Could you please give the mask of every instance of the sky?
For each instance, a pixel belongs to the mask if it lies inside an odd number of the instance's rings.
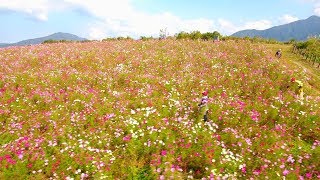
[[[0,33],[0,43],[10,43],[17,42],[22,40],[46,36],[58,32],[71,33],[92,40],[99,40],[110,37],[129,36],[133,38],[138,38],[142,36],[149,36],[158,37],[161,30],[165,30],[168,35],[172,36],[182,31],[186,32],[199,31],[203,33],[217,31],[224,35],[230,35],[240,30],[249,29],[256,29],[261,30],[280,25],[307,18],[313,15],[320,16],[320,0],[0,0],[0,20],[1,24]]]

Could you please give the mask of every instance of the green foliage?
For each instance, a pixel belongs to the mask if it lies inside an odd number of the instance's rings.
[[[125,37],[120,36],[118,37],[110,37],[102,39],[103,42],[109,41],[124,40],[132,40],[134,39],[129,36]]]
[[[175,35],[176,39],[190,39],[195,40],[199,39],[206,40],[216,40],[221,38],[223,36],[220,33],[216,31],[212,32],[201,33],[200,31],[193,31],[189,33],[183,31]]]
[[[132,38],[128,36],[126,37],[120,37],[122,36],[118,37],[115,39],[120,40],[132,40]]]
[[[220,33],[216,31],[212,32],[209,32],[202,34],[201,39],[206,40],[217,40],[221,38],[222,37]]]
[[[139,169],[137,173],[136,177],[132,178],[135,180],[151,180],[155,179],[155,177],[152,172],[152,170],[150,166],[151,165],[145,165],[145,166]]]
[[[145,41],[155,39],[151,36],[149,37],[145,36],[141,36],[140,39],[140,40]]]
[[[293,44],[293,51],[296,53],[298,53],[305,57],[305,59],[307,59],[313,62],[313,64],[318,63],[318,69],[320,66],[320,39],[318,38],[311,38],[307,41],[301,42],[297,42]]]
[[[291,39],[287,42],[284,43],[286,44],[295,44],[297,41],[295,39]]]
[[[196,40],[201,38],[202,35],[200,31],[194,31],[190,33],[190,37],[192,40]]]
[[[258,43],[275,44],[283,44],[283,43],[278,41],[274,39],[268,39],[262,38],[258,36],[256,36],[252,38],[248,36],[244,37],[227,36],[223,37],[222,36],[222,40],[226,41],[228,40],[232,40],[239,41],[244,40],[249,41],[253,43]]]
[[[65,43],[76,42],[78,41],[64,40],[55,40],[49,39],[51,40],[46,40],[42,43],[44,44],[57,43]]]
[[[179,39],[185,39],[189,38],[189,33],[183,31],[181,32],[177,34],[176,33],[176,38]]]

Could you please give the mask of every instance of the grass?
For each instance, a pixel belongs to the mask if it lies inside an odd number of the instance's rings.
[[[319,68],[316,67],[318,66],[312,66],[312,63],[308,62],[308,60],[304,59],[301,55],[292,53],[292,45],[280,44],[271,44],[273,45],[268,45],[266,46],[274,51],[274,52],[279,49],[282,49],[283,53],[283,55],[281,59],[282,60],[284,64],[286,64],[294,69],[299,69],[299,71],[304,71],[308,77],[306,81],[306,86],[308,86],[313,90],[309,92],[311,93],[315,93],[315,95],[319,95],[320,93],[320,73]]]

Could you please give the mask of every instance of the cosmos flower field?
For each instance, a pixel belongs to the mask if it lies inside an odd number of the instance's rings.
[[[228,41],[216,42],[166,39],[143,41],[133,40],[75,43],[61,43],[5,48],[0,48],[0,179],[80,179],[284,179],[320,179],[320,96],[309,86],[305,86],[305,95],[303,99],[297,97],[294,87],[290,83],[291,78],[298,79],[306,84],[311,78],[301,69],[294,67],[274,57],[274,52],[260,44],[247,41]],[[208,90],[209,102],[209,122],[203,122],[198,106],[203,90]]]

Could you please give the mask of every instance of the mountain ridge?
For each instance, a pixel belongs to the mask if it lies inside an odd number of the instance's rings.
[[[254,36],[270,39],[275,39],[279,41],[288,41],[292,39],[294,39],[298,41],[303,41],[308,39],[308,37],[313,36],[320,36],[320,17],[318,16],[313,15],[306,19],[296,21],[282,25],[276,26],[263,30],[250,29],[238,31],[230,36],[241,37],[256,37]]]
[[[83,38],[73,34],[60,32],[58,32],[47,36],[36,38],[23,40],[15,43],[0,43],[0,49],[1,47],[18,46],[31,45],[40,44],[47,40],[62,40],[79,41],[84,41],[88,39],[84,38]]]

